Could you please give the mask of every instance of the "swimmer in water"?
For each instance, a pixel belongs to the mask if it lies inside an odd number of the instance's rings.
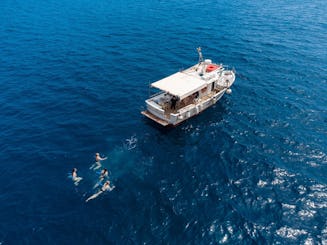
[[[99,169],[102,165],[101,166],[101,161],[108,159],[107,158],[107,157],[102,158],[99,153],[96,153],[95,156],[95,160],[96,162],[89,168],[92,169],[96,170]]]
[[[89,202],[88,201],[96,198],[101,194],[104,192],[109,190],[110,191],[114,189],[115,188],[110,186],[110,182],[108,179],[103,185],[99,191],[91,196],[88,199],[87,198],[85,202]]]
[[[99,162],[107,159],[107,157],[101,158],[99,153],[97,153],[96,152],[95,157],[96,162]]]
[[[99,177],[99,181],[94,185],[93,189],[99,186],[102,181],[106,178],[108,178],[108,171],[105,167],[101,172]]]
[[[101,172],[99,179],[102,181],[104,178],[108,177],[108,171],[105,167]]]
[[[77,186],[82,179],[83,179],[82,177],[78,177],[77,174],[77,168],[73,168],[72,171],[72,175],[71,173],[72,181],[73,179],[75,185]]]

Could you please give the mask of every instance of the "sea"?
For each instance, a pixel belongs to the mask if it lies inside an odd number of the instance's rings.
[[[327,6],[325,0],[273,0],[269,1],[185,0],[174,1],[156,0],[74,0],[0,0],[0,85],[0,245],[15,244],[264,244],[327,244]],[[236,78],[231,94],[225,96],[208,110],[174,128],[168,129],[161,128],[140,114],[150,93],[149,84],[198,62],[197,47],[202,47],[203,57],[236,68]],[[108,168],[112,191],[101,192],[94,200],[85,200],[100,190],[99,175],[102,168]],[[103,157],[108,157],[99,169],[91,169],[97,152]],[[71,179],[72,168],[77,168],[77,174],[84,179],[77,183]]]

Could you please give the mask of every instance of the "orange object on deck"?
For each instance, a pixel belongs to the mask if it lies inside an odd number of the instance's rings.
[[[211,72],[219,68],[219,66],[213,64],[209,64],[206,69],[206,72]]]

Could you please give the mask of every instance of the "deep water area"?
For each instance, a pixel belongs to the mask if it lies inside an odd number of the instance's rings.
[[[301,1],[242,1],[187,0],[173,1],[151,0],[119,1],[55,0],[0,0],[0,109],[1,113],[0,122],[0,244],[327,244],[327,5],[323,0]],[[205,58],[234,67],[237,73],[232,95],[226,95],[215,105],[199,115],[172,129],[162,129],[140,114],[149,95],[149,84],[198,62],[196,49],[200,45]],[[98,190],[94,186],[98,180],[100,170],[90,170],[96,152],[109,158],[101,163],[109,172],[109,179],[115,188],[86,203],[86,199]],[[76,186],[69,176],[74,167],[82,179]]]

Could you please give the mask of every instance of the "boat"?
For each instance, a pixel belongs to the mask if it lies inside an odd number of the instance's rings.
[[[146,106],[146,110],[141,112],[144,116],[165,127],[168,126],[175,126],[192,117],[197,115],[219,101],[225,93],[230,94],[232,91],[230,87],[232,86],[235,80],[235,69],[228,69],[228,67],[222,64],[213,63],[211,59],[203,59],[201,48],[197,48],[199,59],[198,63],[184,70],[179,71],[169,76],[150,84],[150,87],[160,90],[145,100]]]

